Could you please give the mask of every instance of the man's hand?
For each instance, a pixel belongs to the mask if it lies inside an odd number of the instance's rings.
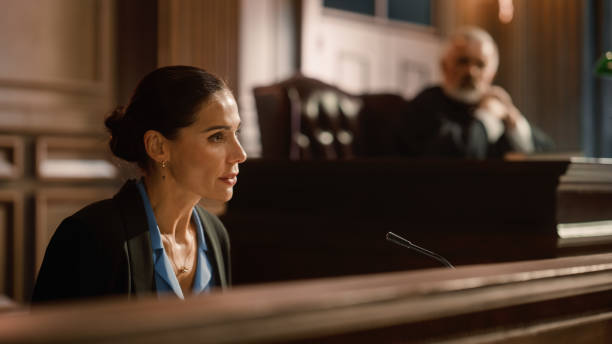
[[[517,108],[513,104],[510,96],[505,90],[498,86],[491,86],[488,92],[482,99],[475,113],[487,130],[490,142],[495,142],[505,132],[510,143],[515,151],[523,153],[531,153],[535,150],[530,125]]]
[[[507,129],[512,129],[516,128],[517,122],[521,120],[523,117],[519,110],[515,107],[509,94],[502,88],[498,86],[491,86],[489,90],[482,99],[477,108],[482,109],[487,113],[503,121]]]

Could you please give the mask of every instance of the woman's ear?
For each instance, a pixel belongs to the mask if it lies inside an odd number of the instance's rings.
[[[143,137],[145,149],[149,157],[155,162],[160,163],[163,161],[169,161],[169,152],[167,139],[159,132],[155,130],[149,130],[145,132]]]

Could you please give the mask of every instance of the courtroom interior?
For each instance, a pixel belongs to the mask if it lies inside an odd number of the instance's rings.
[[[422,343],[611,343],[612,335],[612,2],[599,0],[0,0],[0,329],[1,343]],[[166,223],[186,228],[185,243],[169,238]],[[118,147],[117,136],[133,138],[135,146]],[[164,217],[172,207],[184,207],[181,217]],[[218,173],[209,188],[207,173]],[[202,133],[216,131],[214,137],[199,138]]]

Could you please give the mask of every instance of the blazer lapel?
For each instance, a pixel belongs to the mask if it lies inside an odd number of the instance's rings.
[[[131,292],[138,297],[149,295],[155,291],[154,269],[152,255],[152,249],[144,204],[139,194],[134,181],[131,180],[126,183],[115,197],[114,197],[119,206],[125,227],[130,268],[133,289]]]
[[[208,216],[204,213],[200,207],[196,205],[196,209],[206,236],[209,240],[214,255],[216,266],[217,276],[221,286],[224,289],[228,287],[228,280],[226,274],[225,264],[224,260],[223,253],[217,234],[214,229],[214,224],[210,222]]]

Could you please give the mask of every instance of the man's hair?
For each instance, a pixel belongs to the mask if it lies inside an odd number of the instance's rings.
[[[454,46],[459,39],[463,40],[469,43],[479,43],[483,44],[490,43],[494,50],[492,63],[496,71],[499,63],[499,54],[497,44],[487,31],[475,26],[463,26],[454,31],[446,40],[442,53],[442,59],[445,59],[449,52]]]

